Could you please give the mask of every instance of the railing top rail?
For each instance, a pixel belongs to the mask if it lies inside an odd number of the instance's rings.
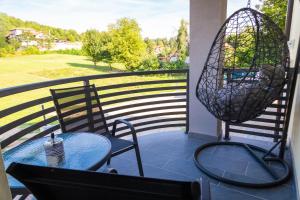
[[[132,72],[122,72],[106,74],[93,75],[77,77],[68,78],[53,80],[41,82],[36,83],[26,84],[19,86],[12,87],[0,89],[0,98],[23,92],[29,91],[42,88],[61,84],[65,84],[75,82],[91,80],[99,79],[104,78],[111,78],[128,76],[143,75],[167,74],[172,74],[187,73],[189,69],[181,69],[179,70],[162,70],[152,71]]]

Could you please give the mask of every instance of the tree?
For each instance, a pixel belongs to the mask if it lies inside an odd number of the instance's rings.
[[[92,60],[95,66],[96,66],[97,62],[101,61],[109,63],[111,69],[111,61],[112,59],[110,51],[111,47],[111,39],[110,35],[106,32],[100,32],[94,29],[93,30],[89,30],[84,33],[83,36],[83,49],[86,53]]]
[[[179,30],[178,28],[177,40],[176,38],[177,44],[177,51],[179,55],[179,59],[181,60],[185,60],[188,54],[188,32],[187,27],[188,23],[186,21],[182,20],[181,19]]]
[[[262,12],[270,17],[284,32],[285,27],[286,15],[287,10],[287,6],[288,0],[263,0],[263,3],[260,9],[261,11]]]
[[[155,53],[155,51],[156,43],[154,42],[155,41],[148,38],[144,38],[146,39],[144,40],[146,45],[147,54],[152,55],[156,54]]]
[[[138,67],[142,61],[144,56],[146,53],[146,45],[141,35],[141,30],[137,23],[134,19],[122,18],[115,23],[109,26],[109,33],[111,36],[111,40],[112,42],[110,48],[109,46],[109,50],[112,60],[115,62],[123,63],[127,69],[132,71]]]
[[[6,42],[6,38],[4,34],[2,35],[0,32],[0,48],[2,48],[8,45],[7,40]]]
[[[15,51],[21,47],[21,45],[20,41],[15,38],[13,38],[9,40],[9,45],[13,50],[14,48],[14,52]]]
[[[97,30],[93,29],[94,30],[88,30],[84,35],[83,40],[83,44],[82,48],[91,59],[94,64],[95,67],[98,61],[99,62],[101,58],[100,56],[101,46],[101,38],[100,34]]]
[[[113,49],[112,44],[112,38],[109,32],[100,32],[100,47],[101,45],[100,52],[100,57],[101,61],[106,62],[108,64],[109,64],[110,69],[112,70],[112,64],[113,60],[111,50]]]

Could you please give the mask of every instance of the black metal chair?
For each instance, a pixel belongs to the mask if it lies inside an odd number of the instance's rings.
[[[66,169],[45,167],[29,165],[17,163],[13,163],[8,167],[7,172],[25,185],[33,194],[38,200],[61,200],[70,199],[74,200],[91,199],[113,200],[117,199],[130,200],[210,200],[209,182],[201,181],[201,185],[198,181],[193,182],[168,180],[141,177],[129,176],[115,174],[101,173],[90,171],[83,171]]]
[[[62,132],[90,132],[104,135],[109,139],[112,145],[112,152],[111,157],[113,157],[130,150],[135,149],[139,172],[140,176],[144,176],[136,132],[133,126],[127,121],[123,119],[118,119],[114,121],[113,126],[111,133],[108,128],[104,114],[101,106],[100,101],[95,85],[88,85],[86,86],[75,87],[60,89],[50,89],[58,117]],[[130,129],[133,141],[123,139],[116,137],[117,124],[123,124]],[[107,163],[110,164],[110,158]]]

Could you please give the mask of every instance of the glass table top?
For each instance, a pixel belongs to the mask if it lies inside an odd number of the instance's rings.
[[[45,142],[49,141],[51,137],[44,137],[27,142],[9,150],[3,153],[4,163],[6,168],[13,162],[17,162],[27,164],[42,166],[47,166],[71,169],[84,170],[89,170],[96,165],[100,166],[105,163],[110,155],[111,151],[111,144],[109,140],[105,137],[97,134],[83,132],[81,133],[62,133],[55,136],[63,139],[63,151],[55,156],[46,156],[46,152],[44,146]],[[8,175],[9,183],[11,187],[24,187],[22,184],[12,177],[13,176]]]

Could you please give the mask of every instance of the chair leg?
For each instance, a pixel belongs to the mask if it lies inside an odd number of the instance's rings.
[[[137,162],[138,164],[139,172],[140,176],[144,176],[143,168],[141,158],[139,149],[138,144],[135,144],[135,149]]]
[[[110,165],[111,160],[111,156],[107,161],[107,165]]]

